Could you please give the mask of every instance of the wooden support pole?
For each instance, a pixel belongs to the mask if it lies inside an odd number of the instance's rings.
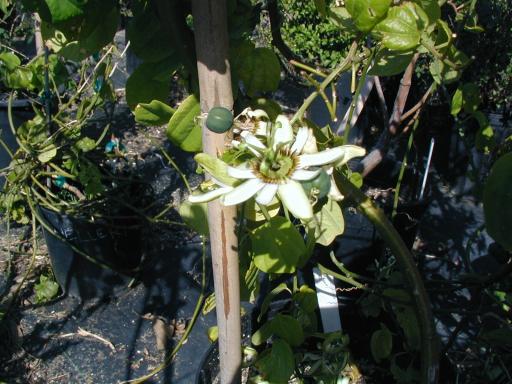
[[[208,218],[216,300],[217,322],[219,333],[220,371],[220,384],[240,384],[241,350],[241,337],[238,246],[235,229],[236,225],[236,207],[223,207],[217,200],[208,204]],[[228,53],[229,45],[227,27],[227,13],[225,0],[193,0],[192,4],[200,93],[201,111],[208,112],[214,105],[232,109],[233,101]],[[203,151],[216,157],[224,148],[225,135],[213,133],[203,126]]]

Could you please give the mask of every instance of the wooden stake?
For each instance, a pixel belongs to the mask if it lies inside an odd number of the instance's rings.
[[[217,325],[219,330],[220,376],[221,384],[240,384],[241,350],[241,337],[238,246],[235,230],[236,222],[236,207],[223,207],[216,201],[208,204],[208,218],[216,300]],[[225,0],[192,0],[192,9],[194,24],[201,109],[206,114],[214,105],[232,109],[233,101],[228,53],[229,45],[227,27],[227,13]],[[203,127],[203,151],[211,155],[216,156],[223,151],[225,135],[214,133]]]

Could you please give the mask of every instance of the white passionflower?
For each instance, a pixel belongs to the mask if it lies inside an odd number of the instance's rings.
[[[272,128],[272,133],[265,144],[252,133],[247,131],[241,132],[244,142],[254,155],[254,158],[238,167],[227,166],[227,174],[235,179],[243,180],[237,187],[231,187],[218,183],[221,187],[202,195],[194,195],[190,197],[190,202],[202,202],[211,200],[220,196],[221,203],[226,206],[238,205],[254,197],[257,203],[266,206],[270,204],[277,195],[279,199],[288,210],[297,218],[307,220],[313,218],[313,209],[310,201],[300,182],[314,179],[325,166],[330,167],[347,161],[355,155],[360,156],[362,148],[350,145],[336,147],[313,153],[304,153],[304,148],[310,137],[310,130],[306,127],[300,127],[295,137],[288,119],[280,114]]]

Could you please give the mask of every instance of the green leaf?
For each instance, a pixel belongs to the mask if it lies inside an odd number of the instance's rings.
[[[78,0],[45,0],[52,17],[52,22],[56,23],[60,22],[65,21],[71,18],[82,15],[84,11],[83,7],[87,2],[82,1]]]
[[[262,345],[264,343],[272,336],[271,322],[266,322],[268,323],[264,323],[256,332],[255,331],[251,337],[251,343],[256,346]]]
[[[219,334],[218,326],[213,326],[209,328],[208,327],[207,334],[208,338],[211,343],[214,343],[218,338],[218,332]]]
[[[460,70],[449,66],[441,61],[436,59],[431,63],[430,68],[431,75],[432,75],[435,82],[439,84],[443,83],[448,84],[452,83],[458,80],[461,74]],[[462,68],[468,64],[469,60],[467,56],[462,52],[451,46],[447,54],[448,59],[459,67]]]
[[[280,66],[279,61],[276,55],[271,49],[265,48],[256,48],[250,43],[245,43],[233,49],[231,56],[237,56],[233,61],[233,70],[235,77],[243,82],[247,94],[252,97],[261,92],[275,91],[279,85],[280,77]]]
[[[56,52],[69,60],[78,61],[85,59],[88,56],[99,51],[106,45],[112,41],[119,25],[120,13],[115,0],[86,0],[88,1],[64,0],[61,5],[72,2],[79,3],[81,12],[67,20],[55,21],[54,16],[48,17],[41,15],[42,20],[41,29],[43,38],[48,41],[48,45]],[[48,13],[54,13],[52,9]]]
[[[102,193],[105,189],[101,182],[102,176],[101,172],[96,166],[91,163],[81,163],[80,168],[78,174],[78,178],[80,182],[84,187],[84,191],[85,195],[89,198],[93,198]]]
[[[330,245],[338,235],[342,234],[344,230],[344,220],[341,208],[338,203],[328,198],[328,202],[324,204],[319,212],[315,213],[316,220],[312,220],[307,224],[315,229],[315,238],[317,243],[326,246]]]
[[[53,145],[48,146],[43,152],[39,153],[37,157],[38,159],[41,163],[45,163],[49,161],[55,157],[57,153],[57,150],[55,146]]]
[[[379,50],[375,58],[375,64],[371,68],[368,75],[377,76],[391,76],[402,73],[407,67],[411,61],[413,56],[413,52],[409,52],[403,53],[394,52],[384,48],[384,49]]]
[[[196,121],[196,119],[201,113],[199,101],[196,95],[191,95],[182,102],[169,121],[167,129],[167,136],[172,143],[178,146],[182,149],[189,152],[198,152],[202,150],[201,127]]]
[[[298,292],[294,293],[293,300],[307,313],[312,313],[317,309],[318,305],[317,295],[315,291],[306,285],[302,285]]]
[[[421,34],[418,25],[419,17],[413,4],[408,2],[399,6],[393,7],[389,10],[387,17],[381,22],[375,26],[374,31],[381,40],[383,46],[393,51],[407,51],[415,49],[419,45]]]
[[[363,177],[360,173],[356,172],[351,172],[348,178],[350,182],[358,188],[361,188],[363,184]]]
[[[244,204],[243,211],[244,217],[248,220],[255,222],[258,222],[266,220],[266,217],[261,208],[255,201],[249,201]],[[269,205],[265,207],[269,216],[272,217],[276,216],[279,212],[281,208],[281,202],[276,198],[274,198]]]
[[[17,67],[21,65],[21,62],[18,56],[11,52],[4,52],[0,54],[0,63],[7,68],[8,71],[12,71],[16,69]]]
[[[160,126],[168,123],[170,119],[175,112],[175,110],[168,105],[158,100],[154,100],[149,103],[138,103],[134,111],[134,114],[136,122],[146,125],[156,126]]]
[[[253,304],[257,299],[259,294],[260,282],[260,272],[254,263],[252,259],[250,259],[249,248],[250,241],[243,242],[239,249],[240,267],[239,265],[240,281],[240,297],[242,301],[247,301]]]
[[[39,283],[35,284],[34,288],[36,296],[36,303],[43,303],[48,301],[52,299],[58,295],[59,285],[54,281],[45,275],[41,275],[39,279]]]
[[[211,175],[224,184],[231,186],[233,186],[239,183],[240,181],[228,175],[227,170],[227,165],[221,160],[211,156],[205,153],[199,153],[194,156],[194,160]]]
[[[180,206],[179,213],[183,220],[188,225],[193,229],[200,234],[204,236],[209,236],[209,229],[207,217],[207,203],[198,204],[194,204],[184,201]]]
[[[507,250],[512,252],[512,237],[509,232],[512,226],[512,153],[508,153],[497,160],[492,168],[484,189],[484,211],[486,228],[489,235]]]
[[[413,350],[420,350],[421,341],[418,321],[416,315],[414,311],[410,306],[406,308],[402,308],[395,311],[396,316],[398,321],[404,332],[408,346]]]
[[[87,152],[93,150],[96,146],[96,141],[88,137],[85,137],[76,142],[75,146],[83,152]]]
[[[281,314],[277,314],[275,318],[272,319],[271,324],[271,329],[273,333],[278,336],[292,346],[298,346],[302,344],[304,340],[304,335],[303,330],[299,322],[294,318],[288,315]]]
[[[78,37],[79,49],[87,55],[97,52],[112,41],[119,25],[120,19],[119,10],[112,1],[102,1],[96,0],[96,2],[88,4]]]
[[[295,361],[291,347],[283,340],[277,339],[273,343],[271,351],[263,354],[256,363],[258,370],[262,372],[267,380],[272,383],[275,384],[287,383],[294,371]]]
[[[6,86],[10,88],[17,89],[27,89],[31,90],[34,89],[34,75],[31,69],[24,67],[20,66],[15,69],[11,72],[6,73],[4,81]]]
[[[465,83],[462,89],[463,99],[463,107],[465,112],[469,114],[476,112],[479,106],[481,101],[480,90],[476,84],[472,83]]]
[[[142,63],[131,75],[128,79],[126,85],[126,98],[129,106],[132,110],[140,103],[149,103],[154,100],[158,100],[164,102],[167,100],[170,88],[172,72],[178,67],[178,62],[171,58],[155,63]]]
[[[496,140],[494,130],[490,124],[487,118],[481,111],[477,111],[472,116],[478,121],[480,128],[476,134],[475,141],[475,148],[481,152],[488,153],[494,149],[496,145]]]
[[[280,216],[276,216],[253,231],[251,235],[251,240],[253,245],[254,261],[257,267],[264,272],[269,273],[291,273],[295,272],[297,264],[301,256],[306,250],[304,242],[299,232],[288,219]]]
[[[414,0],[414,2],[418,4],[427,15],[428,17],[429,23],[432,24],[436,22],[441,16],[441,9],[438,3],[438,0]]]
[[[462,109],[463,101],[463,95],[462,88],[459,87],[455,92],[452,98],[451,105],[451,114],[454,116],[458,115]]]
[[[258,316],[258,321],[261,321],[262,316],[266,313],[270,304],[274,298],[283,292],[288,291],[289,291],[287,286],[285,283],[281,283],[265,296],[261,306],[260,313]]]
[[[383,359],[387,358],[390,354],[392,350],[392,335],[388,328],[383,324],[381,322],[381,329],[376,331],[372,334],[371,341],[371,351],[372,355],[376,362],[379,362]]]
[[[345,7],[339,7],[335,6],[329,8],[328,13],[328,18],[330,22],[345,32],[350,33],[356,34],[358,31],[351,16]]]
[[[393,0],[345,0],[345,6],[347,10],[352,17],[355,25],[361,32],[368,32],[372,30],[375,25],[385,18],[392,1]]]
[[[164,22],[170,23],[173,15],[165,14],[161,14],[158,9],[156,2],[148,2],[142,7],[137,5],[133,11],[133,17],[130,21],[127,28],[127,35],[130,42],[130,47],[138,58],[146,62],[158,62],[177,54],[173,44],[173,39],[169,38],[161,38],[167,34],[166,26]]]
[[[0,10],[6,15],[9,11],[9,7],[12,5],[11,0],[0,0]],[[2,320],[2,316],[0,316],[0,321]]]

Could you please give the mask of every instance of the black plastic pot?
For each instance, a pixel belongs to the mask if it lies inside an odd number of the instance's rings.
[[[13,154],[18,148],[18,144],[9,124],[8,115],[8,104],[4,101],[0,101],[0,137]],[[33,117],[34,113],[30,107],[30,102],[27,100],[14,100],[12,107],[12,117],[14,126],[17,127]],[[7,167],[11,163],[11,158],[7,151],[2,147],[0,147],[0,169]],[[2,189],[5,181],[3,177],[0,177],[0,190]]]
[[[71,296],[82,298],[101,297],[113,293],[116,286],[125,285],[140,262],[142,253],[142,242],[140,228],[136,228],[137,218],[125,219],[109,225],[103,222],[91,222],[82,218],[71,216],[39,207],[41,216],[52,230],[43,229],[44,235],[55,277],[57,281],[65,293]]]
[[[195,384],[212,384],[220,373],[219,349],[218,342],[216,342],[210,345],[200,362],[199,369],[196,375]],[[251,333],[252,325],[252,316],[246,316],[242,317],[242,339],[248,342]],[[255,313],[251,308],[251,314]]]

